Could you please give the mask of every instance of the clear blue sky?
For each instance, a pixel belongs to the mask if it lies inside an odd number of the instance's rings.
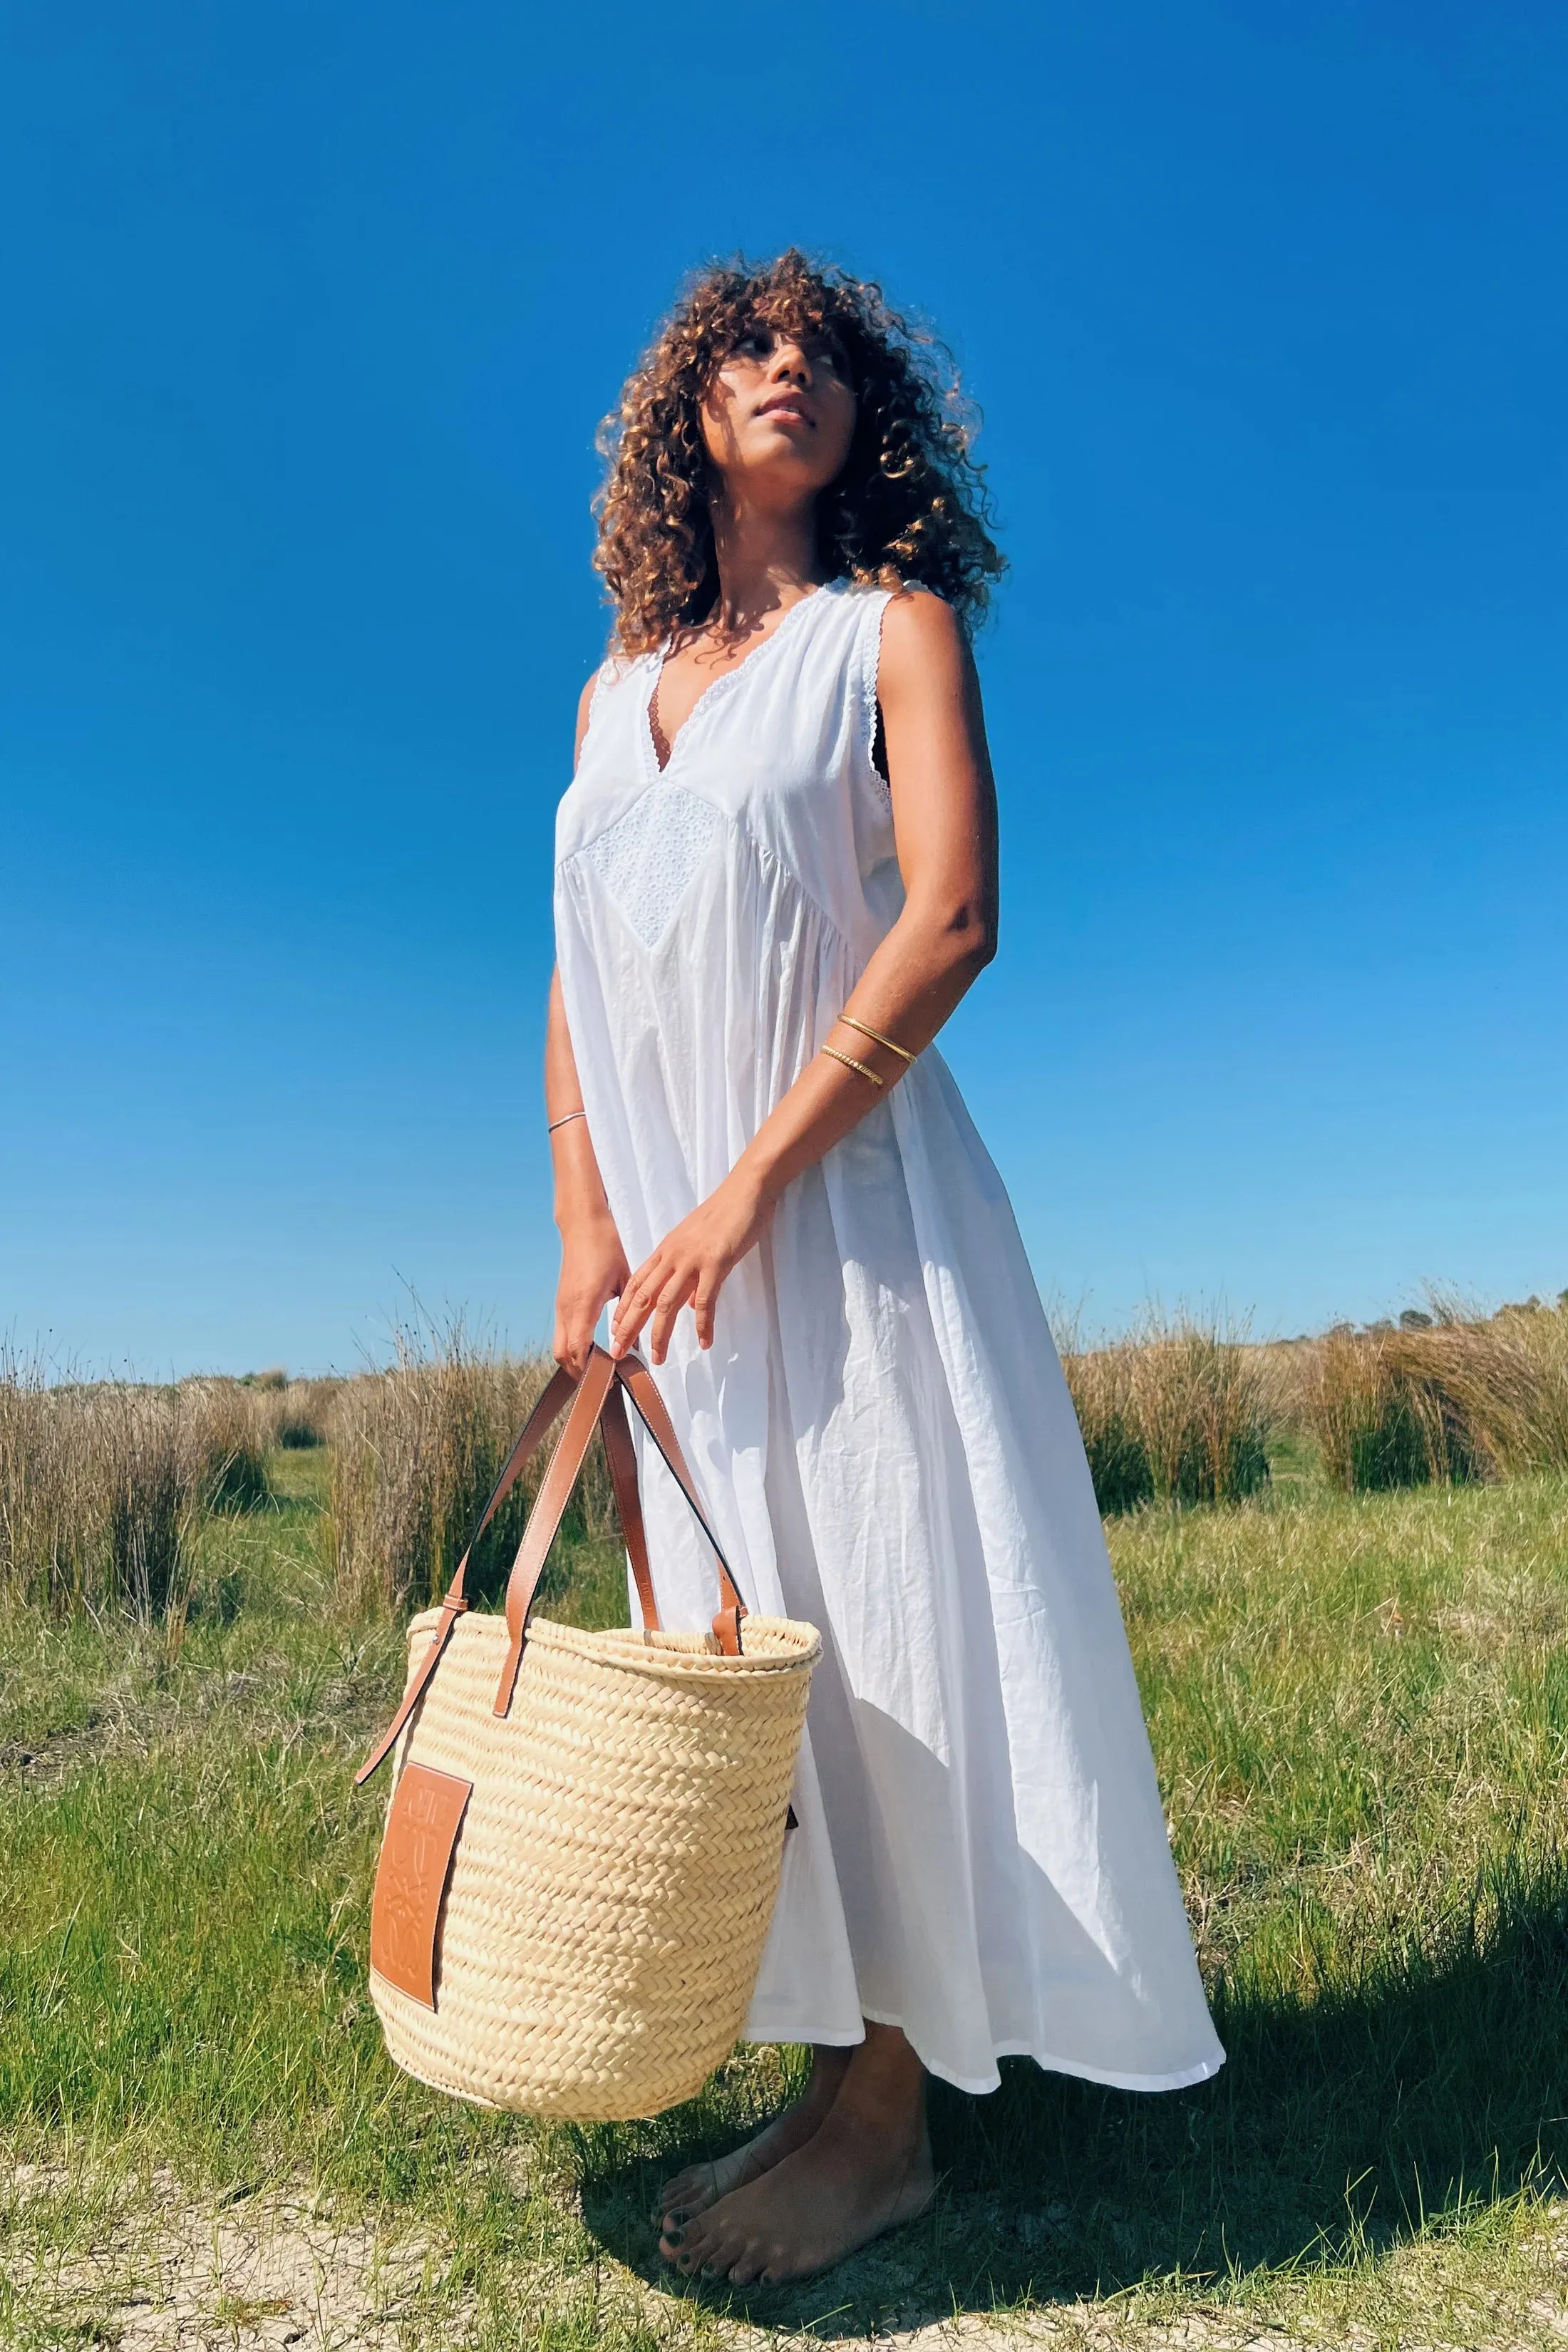
[[[589,568],[594,427],[686,267],[714,252],[804,243],[874,276],[946,331],[976,398],[1012,574],[980,648],[1005,818],[1003,947],[944,1045],[1013,1195],[1041,1286],[1114,1326],[1148,1296],[1225,1298],[1268,1331],[1387,1311],[1431,1276],[1500,1298],[1568,1285],[1568,1088],[1563,1086],[1568,420],[1568,19],[1559,6],[1420,0],[949,6],[878,0],[770,11],[277,1],[263,8],[16,0],[0,40],[0,209],[5,244],[0,522],[0,1326],[81,1362],[166,1369],[353,1365],[414,1287],[433,1309],[464,1305],[519,1345],[546,1334],[555,1262],[538,1081],[554,803],[568,775],[572,711],[606,625]]]

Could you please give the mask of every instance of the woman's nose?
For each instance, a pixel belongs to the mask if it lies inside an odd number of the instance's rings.
[[[804,352],[793,342],[782,342],[775,350],[772,373],[775,381],[794,380],[804,383],[809,381],[810,372],[809,362]]]

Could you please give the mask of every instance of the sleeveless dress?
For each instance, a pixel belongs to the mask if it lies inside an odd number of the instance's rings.
[[[727,1277],[708,1352],[683,1310],[657,1380],[750,1607],[815,1622],[822,1634],[778,1901],[745,2032],[750,2040],[851,2044],[865,2019],[901,2026],[928,2069],[970,2093],[995,2088],[1001,2054],[1121,2087],[1159,2090],[1204,2080],[1223,2063],[1196,1968],[1103,1535],[1072,1406],[1006,1194],[939,1054],[930,1046],[851,1133],[781,1194],[768,1235]],[[563,1002],[593,1144],[627,1259],[634,1266],[717,1185],[820,1045],[902,901],[888,790],[872,761],[883,593],[833,583],[799,601],[742,664],[706,688],[659,771],[648,719],[661,654],[604,665],[576,775],[558,808],[554,915]],[[712,1556],[639,1429],[650,1556],[663,1622],[702,1630],[718,1602]]]

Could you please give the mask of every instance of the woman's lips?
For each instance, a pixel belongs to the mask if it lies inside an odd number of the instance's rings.
[[[785,395],[761,404],[756,412],[757,415],[792,416],[808,424],[815,424],[815,419],[805,403],[792,395]]]

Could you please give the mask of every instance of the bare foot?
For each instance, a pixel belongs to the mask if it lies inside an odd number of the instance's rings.
[[[658,2215],[664,2229],[679,2228],[735,2189],[757,2179],[811,2138],[824,2121],[839,2091],[854,2053],[854,2047],[814,2046],[812,2073],[804,2096],[739,2148],[721,2158],[689,2167],[664,2184],[659,2196]]]
[[[660,2251],[683,2273],[726,2279],[740,2286],[805,2277],[826,2268],[882,2232],[914,2218],[931,2201],[935,2183],[924,2116],[923,2077],[906,2040],[897,2029],[877,2028],[853,2058],[838,2097],[813,2138],[774,2164],[763,2176],[733,2189],[689,2222],[666,2227]]]

